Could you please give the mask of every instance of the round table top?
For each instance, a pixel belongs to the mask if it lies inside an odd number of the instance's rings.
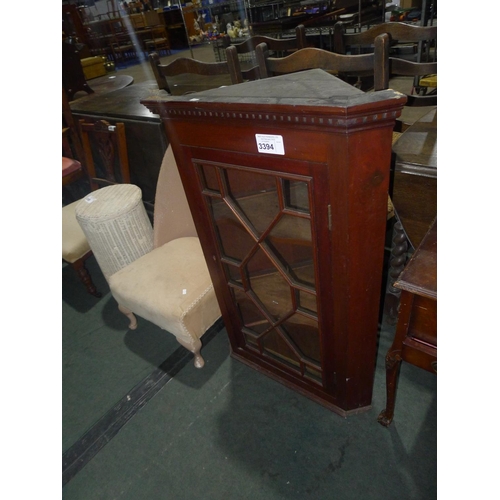
[[[126,75],[119,75],[111,73],[94,79],[88,80],[87,82],[89,86],[94,92],[93,94],[88,94],[84,91],[77,91],[73,100],[77,99],[80,97],[91,97],[104,94],[110,92],[124,88],[133,84],[134,80],[132,76]]]

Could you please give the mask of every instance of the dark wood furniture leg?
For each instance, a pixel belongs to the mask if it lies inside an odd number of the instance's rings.
[[[396,390],[399,372],[402,360],[402,354],[403,341],[407,334],[410,314],[412,305],[411,295],[408,300],[401,303],[401,309],[399,315],[400,318],[393,343],[386,355],[385,361],[386,373],[386,398],[387,396],[386,408],[382,410],[378,417],[378,422],[385,426],[389,426],[393,419],[395,406]],[[406,292],[403,292],[403,298],[406,298]],[[406,320],[401,321],[404,317]]]
[[[393,286],[398,278],[404,267],[407,259],[408,244],[408,240],[404,231],[401,221],[398,219],[393,228],[393,233],[391,253],[388,273],[388,277],[384,302],[384,313],[387,323],[392,325],[396,324],[398,315],[398,310],[400,299],[401,291]]]
[[[92,280],[90,275],[86,269],[84,259],[80,259],[75,262],[71,264],[72,268],[75,270],[83,284],[84,284],[89,294],[99,298],[103,295],[99,292],[98,292]]]

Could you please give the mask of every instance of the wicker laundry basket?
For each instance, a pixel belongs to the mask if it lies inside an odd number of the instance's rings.
[[[76,217],[84,233],[100,267],[106,279],[140,257],[150,252],[153,248],[153,230],[142,201],[142,193],[140,187],[130,184],[117,184],[94,191],[80,201],[75,210]]]

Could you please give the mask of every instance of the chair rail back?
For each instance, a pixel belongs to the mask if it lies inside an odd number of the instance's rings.
[[[427,62],[419,63],[394,57],[389,57],[389,77],[394,76],[412,76],[418,82],[421,77],[429,75],[437,74],[437,62]],[[437,106],[437,92],[426,95],[411,94],[407,96],[407,101],[406,106],[410,107],[433,106]]]
[[[282,54],[288,54],[306,47],[306,35],[304,25],[300,25],[295,28],[296,36],[288,38],[274,38],[262,35],[255,35],[242,42],[232,45],[235,47],[238,54],[248,54],[254,52],[257,46],[262,43],[266,44],[269,51]],[[241,71],[243,79],[248,80],[255,80],[261,78],[258,64],[252,67]],[[230,46],[230,40],[227,34],[224,41],[226,46]]]
[[[437,26],[421,26],[411,25],[400,22],[390,22],[378,24],[364,31],[356,33],[346,33],[344,24],[340,21],[334,25],[334,52],[341,54],[346,54],[348,47],[359,45],[373,45],[375,38],[381,34],[386,33],[390,35],[392,44],[396,42],[401,43],[422,42],[437,39]]]
[[[375,82],[374,87],[376,91],[388,88],[388,79],[389,61],[388,54],[390,38],[386,33],[377,37],[375,41],[375,53],[359,55],[350,55],[338,54],[317,48],[303,48],[292,54],[283,58],[277,58],[269,57],[269,52],[265,43],[259,45],[256,49],[256,54],[260,72],[262,78],[288,73],[318,68],[338,74],[343,73],[353,74],[374,75]]]
[[[382,23],[360,33],[346,33],[342,22],[337,22],[334,27],[334,51],[341,54],[345,54],[348,47],[359,46],[367,46],[374,43],[375,38],[382,33],[387,33],[390,37],[390,45],[412,43],[420,45],[416,61],[408,60],[403,58],[390,55],[389,62],[388,77],[399,76],[414,76],[414,87],[418,86],[419,79],[423,76],[437,74],[437,26],[419,26],[398,22]],[[437,92],[427,95],[412,94],[407,96],[406,106],[437,106]],[[432,45],[434,49],[433,53],[429,50]]]
[[[232,84],[242,83],[243,79],[240,66],[235,47],[231,46],[226,48],[226,52],[227,60],[219,62],[204,62],[194,59],[182,57],[178,58],[167,64],[161,64],[159,56],[156,52],[152,52],[149,56],[149,60],[159,88],[165,90],[171,95],[171,90],[166,77],[176,76],[187,73],[200,75],[204,76],[229,75],[231,79]]]

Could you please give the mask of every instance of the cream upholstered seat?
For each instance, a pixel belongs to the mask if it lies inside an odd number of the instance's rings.
[[[82,230],[76,219],[75,213],[75,209],[80,200],[78,200],[68,205],[62,207],[62,259],[74,268],[89,293],[97,297],[102,295],[97,291],[85,266],[85,260],[92,255],[92,251]]]
[[[118,303],[120,309],[130,320],[129,329],[137,329],[135,314],[146,319],[173,334],[178,342],[193,353],[195,366],[201,368],[205,363],[200,353],[202,336],[221,316],[217,300],[171,148],[169,146],[163,160],[158,180],[154,216],[154,249],[112,275],[108,279],[111,292]]]
[[[87,253],[91,251],[85,235],[77,222],[75,215],[75,209],[80,200],[78,200],[68,205],[62,207],[62,232],[68,237],[62,239],[62,251],[63,259],[70,263],[72,263],[81,258]]]

